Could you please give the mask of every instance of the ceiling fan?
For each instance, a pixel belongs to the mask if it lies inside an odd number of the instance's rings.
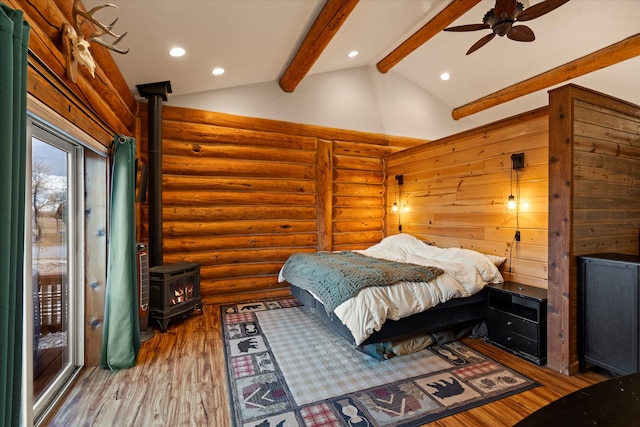
[[[546,0],[525,9],[524,5],[520,2],[516,0],[496,0],[495,7],[488,11],[483,18],[483,24],[473,24],[450,27],[443,30],[446,31],[461,32],[470,31],[474,31],[486,29],[491,29],[492,33],[485,36],[476,42],[465,54],[469,55],[492,40],[496,35],[501,36],[506,36],[512,40],[524,42],[530,42],[536,39],[532,30],[528,27],[524,25],[513,25],[517,22],[532,20],[550,12],[569,1],[570,0]]]

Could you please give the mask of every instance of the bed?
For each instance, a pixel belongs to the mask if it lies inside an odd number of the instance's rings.
[[[503,278],[498,268],[506,258],[459,248],[441,248],[426,243],[409,234],[399,234],[385,238],[379,243],[364,250],[352,251],[304,253],[291,255],[280,271],[279,280],[290,284],[291,294],[319,318],[360,350],[385,358],[389,355],[382,349],[390,343],[400,342],[405,339],[443,331],[458,331],[478,324],[484,320],[486,308],[486,285],[490,283],[503,283]],[[378,285],[365,285],[355,291],[353,295],[332,296],[334,279],[348,276],[348,270],[335,271],[350,262],[351,257],[356,261],[388,263],[394,268],[399,264],[406,264],[419,272],[411,271],[409,280],[398,279],[399,275],[390,274],[394,281]],[[344,257],[336,264],[332,260],[320,270],[316,263],[321,264],[335,255]],[[366,264],[358,269],[367,270],[370,264]],[[423,271],[427,280],[419,279]],[[435,273],[430,279],[429,273]]]

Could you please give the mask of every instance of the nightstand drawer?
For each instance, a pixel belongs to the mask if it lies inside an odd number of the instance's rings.
[[[504,313],[493,310],[488,310],[487,316],[488,320],[488,328],[491,335],[493,331],[500,330],[509,333],[515,333],[534,340],[537,340],[538,334],[538,324]]]
[[[528,354],[540,358],[538,342],[537,341],[506,330],[497,329],[499,330],[489,331],[489,339],[510,349]]]

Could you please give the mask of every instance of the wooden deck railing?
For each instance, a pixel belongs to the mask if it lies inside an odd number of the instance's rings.
[[[64,287],[63,285],[66,281],[66,275],[59,272],[50,273],[40,273],[37,285],[38,287],[38,298],[37,302],[40,314],[40,331],[42,335],[50,333],[62,331],[64,315],[62,300]]]

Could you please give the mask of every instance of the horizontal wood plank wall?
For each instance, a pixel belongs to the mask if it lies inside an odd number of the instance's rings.
[[[27,88],[31,95],[74,126],[80,129],[106,147],[111,145],[115,133],[137,136],[137,120],[135,115],[138,105],[125,82],[112,57],[106,48],[93,43],[90,48],[96,64],[94,79],[84,67],[78,67],[78,77],[75,83],[66,76],[66,66],[62,49],[61,32],[64,24],[72,22],[72,0],[40,1],[36,2],[25,0],[2,0],[10,7],[24,12],[24,18],[30,25]],[[87,255],[86,263],[92,263],[84,280],[85,306],[85,366],[99,366],[103,328],[105,287],[106,283],[106,258],[101,260]],[[90,170],[86,179],[97,180],[101,178],[92,173],[96,170]],[[95,246],[85,248],[86,254],[95,254]],[[108,175],[102,177],[103,185],[107,185]],[[87,158],[87,168],[92,164]]]
[[[638,254],[639,248],[640,216],[640,107],[616,108],[607,97],[604,102],[596,104],[578,99],[574,103],[574,146],[573,249],[576,256],[606,251],[619,253]]]
[[[387,159],[387,219],[386,234],[396,234],[402,225],[402,231],[441,247],[461,247],[508,258],[502,267],[504,278],[539,287],[547,287],[547,260],[548,238],[547,234],[548,164],[548,118],[546,109],[541,109],[391,155]],[[518,171],[520,202],[519,215],[505,207],[511,190],[511,154],[521,152],[525,154],[525,168]],[[390,212],[396,196],[399,207],[398,213]],[[513,194],[517,197],[516,174],[513,170]],[[399,174],[403,175],[404,184],[398,187],[395,178]],[[521,233],[521,242],[513,242],[517,228]]]
[[[384,216],[385,212],[384,185],[384,157],[398,150],[393,147],[349,142],[345,141],[334,141],[333,194],[333,250],[344,250],[363,249],[380,241],[384,236]]]
[[[424,140],[365,133],[165,106],[163,110],[162,138],[163,170],[163,263],[188,261],[201,263],[201,293],[205,301],[237,299],[252,295],[268,295],[289,287],[277,282],[277,274],[287,257],[296,252],[365,247],[380,240],[383,232],[384,178],[383,157],[387,154],[421,144]],[[141,158],[146,161],[147,143],[147,116],[144,104],[141,108],[142,136],[139,147]],[[140,240],[148,241],[148,207],[141,206]]]
[[[577,256],[605,252],[638,254],[640,227],[640,191],[637,186],[640,181],[640,107],[575,85],[567,85],[550,92],[550,155],[553,161],[550,165],[549,216],[549,267],[548,364],[550,368],[568,375],[578,371],[577,336],[578,285]]]

